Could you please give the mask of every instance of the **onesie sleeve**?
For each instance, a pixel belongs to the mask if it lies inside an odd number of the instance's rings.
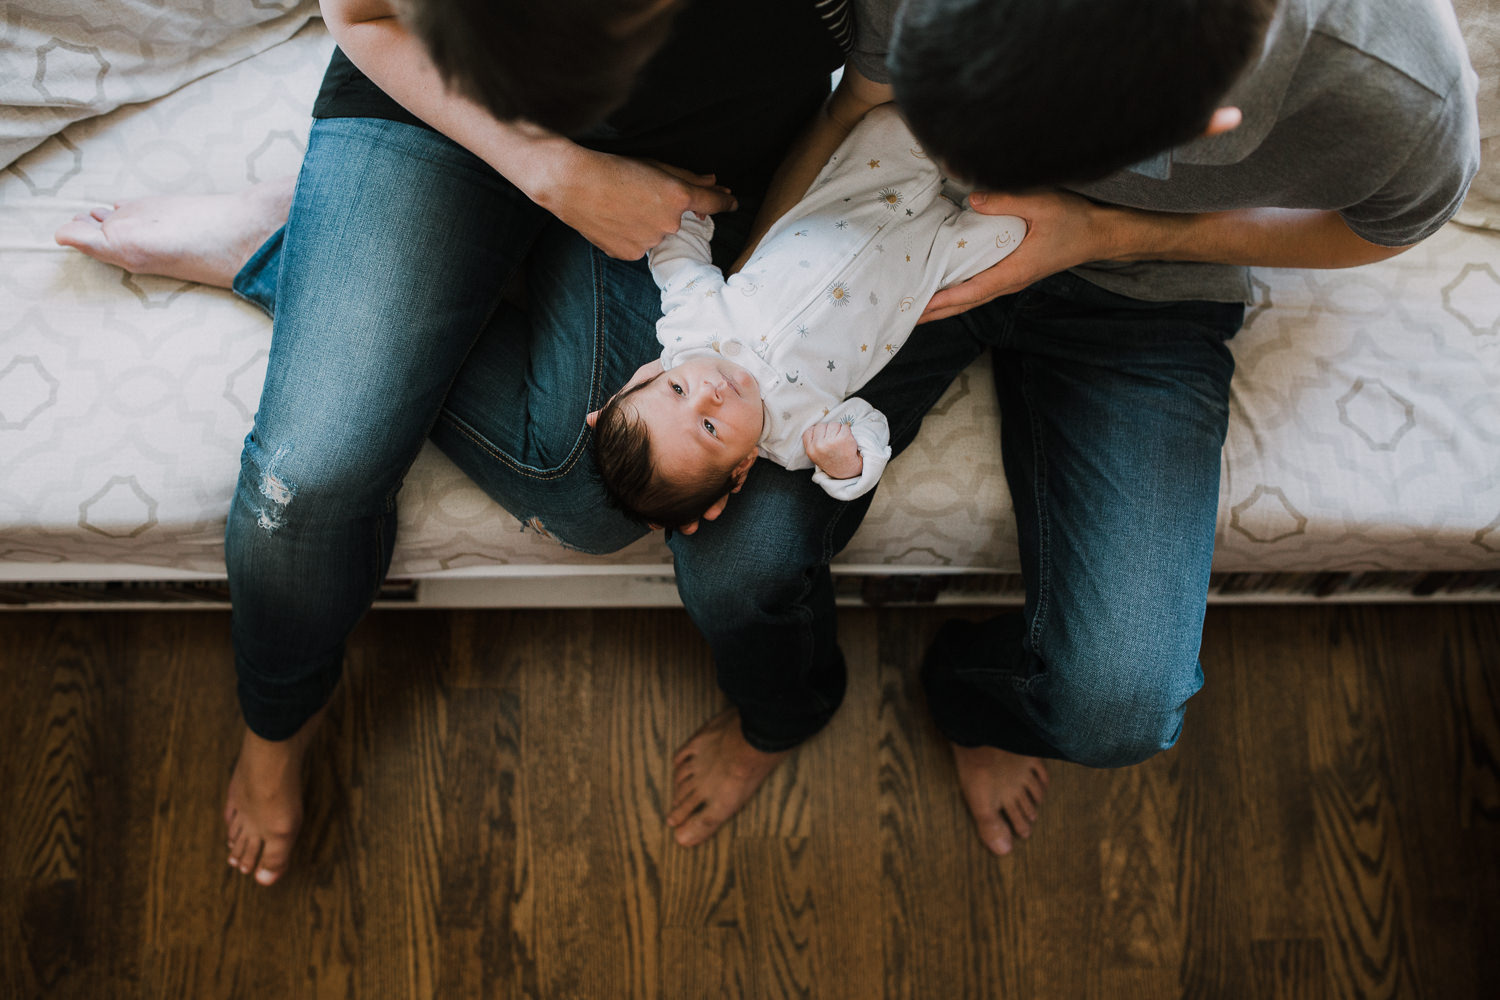
[[[662,293],[662,307],[665,315],[695,296],[700,297],[710,290],[721,289],[725,282],[721,271],[711,263],[710,243],[714,227],[711,219],[700,219],[692,212],[685,212],[682,218],[679,231],[666,237],[648,253],[648,261],[652,275]]]
[[[842,421],[849,424],[863,460],[863,467],[859,477],[848,479],[833,479],[819,469],[814,469],[813,480],[835,499],[848,501],[860,497],[875,487],[891,457],[889,426],[884,414],[859,397],[850,397],[831,412],[824,422]]]

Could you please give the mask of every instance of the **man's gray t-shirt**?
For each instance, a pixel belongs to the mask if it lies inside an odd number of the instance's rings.
[[[1096,201],[1151,211],[1197,213],[1256,207],[1336,210],[1355,234],[1382,246],[1405,246],[1429,236],[1457,211],[1479,162],[1474,78],[1452,10],[1445,0],[1281,0],[1261,55],[1220,103],[1242,109],[1244,122],[1230,133],[1199,139],[1097,182],[1068,187]],[[1249,269],[1231,265],[1145,261],[1126,263],[1100,262],[1075,268],[1077,274],[1111,291],[1145,300],[1250,301]],[[899,0],[859,0],[859,26],[850,63],[872,80],[889,81],[883,59]]]

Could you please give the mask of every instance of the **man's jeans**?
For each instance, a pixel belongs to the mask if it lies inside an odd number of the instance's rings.
[[[240,700],[249,728],[270,740],[288,737],[325,702],[339,676],[344,638],[371,603],[392,555],[397,490],[427,435],[511,514],[581,551],[612,552],[642,533],[604,503],[587,447],[584,416],[660,350],[653,336],[660,296],[643,263],[613,261],[552,219],[481,162],[434,133],[393,122],[341,118],[315,122],[288,223],[237,276],[235,290],[275,316],[267,378],[226,531]],[[887,413],[898,452],[950,381],[987,346],[995,346],[1008,472],[1017,501],[1030,594],[1024,623],[988,656],[931,677],[933,707],[950,738],[1088,759],[1101,735],[1099,698],[1119,687],[1143,713],[1165,705],[1171,719],[1142,722],[1156,745],[1172,741],[1185,699],[1200,683],[1197,664],[1231,362],[1222,342],[1239,326],[1239,306],[1146,306],[1062,276],[957,319],[924,327],[861,394]],[[682,601],[712,647],[721,688],[740,711],[745,737],[765,751],[791,747],[818,730],[840,704],[844,683],[827,562],[851,537],[870,501],[834,502],[808,477],[761,461],[720,519],[671,538]],[[527,312],[501,301],[501,287],[525,264]]]
[[[1172,745],[1180,733],[1186,700],[1203,685],[1198,657],[1214,539],[1220,470],[1233,360],[1226,343],[1243,323],[1243,305],[1206,302],[1152,304],[1115,295],[1064,273],[964,316],[993,348],[994,377],[1000,404],[1003,460],[1017,518],[1026,597],[1024,612],[1000,616],[976,627],[950,627],[935,643],[923,668],[929,704],[942,731],[958,745],[984,745],[1098,766],[1130,765]]]

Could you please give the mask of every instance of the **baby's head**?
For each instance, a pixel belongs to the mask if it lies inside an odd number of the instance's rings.
[[[740,485],[755,459],[765,417],[758,384],[749,371],[720,357],[695,357],[665,372],[658,360],[642,367],[589,421],[595,430],[594,451],[604,487],[617,506],[640,521],[674,528],[697,520],[719,499]]]

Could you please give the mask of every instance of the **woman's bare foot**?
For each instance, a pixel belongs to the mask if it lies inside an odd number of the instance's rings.
[[[269,887],[285,872],[302,820],[302,761],[323,716],[321,711],[288,740],[271,742],[246,730],[238,759],[228,787],[224,817],[227,828],[230,866],[247,876],[253,871],[256,882]]]
[[[754,748],[744,738],[737,709],[729,709],[712,718],[679,750],[673,760],[675,797],[666,822],[675,829],[675,839],[682,846],[695,846],[708,838],[743,806],[789,751],[769,753]]]
[[[952,744],[960,785],[981,839],[990,850],[998,855],[1008,855],[1014,846],[1013,835],[1028,840],[1049,780],[1045,766],[1039,758],[1022,756],[992,747],[964,747]]]
[[[55,232],[55,242],[136,274],[160,275],[228,289],[247,260],[286,220],[295,183],[293,176],[258,184],[234,194],[145,197],[80,214]]]

